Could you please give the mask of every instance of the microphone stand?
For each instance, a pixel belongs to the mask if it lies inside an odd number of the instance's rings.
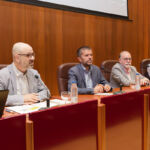
[[[125,93],[125,91],[122,91],[122,88],[123,86],[120,82],[120,91],[114,92],[113,94],[115,95]]]
[[[43,107],[38,110],[43,110],[49,108],[50,108],[50,100],[49,99],[45,99],[46,101],[46,107]],[[35,75],[35,78],[40,80],[46,88],[47,88],[44,83],[39,77],[38,75]],[[49,91],[47,91],[47,97],[49,97],[50,93],[49,95]]]
[[[46,99],[46,107],[43,107],[38,110],[42,110],[50,108],[50,100],[48,99]],[[47,96],[49,96],[48,90],[47,92]]]
[[[43,107],[38,110],[42,110],[50,108],[50,100],[48,99],[46,99],[46,107]]]

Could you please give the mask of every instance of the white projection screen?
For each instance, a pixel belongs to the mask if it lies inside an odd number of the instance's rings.
[[[63,5],[69,6],[77,8],[86,9],[92,11],[102,12],[110,14],[118,15],[127,17],[128,16],[127,1],[128,0],[38,0],[40,1],[53,3]]]
[[[115,16],[126,18],[128,18],[128,0],[6,0],[9,1],[18,2],[30,4],[47,7],[59,9],[71,11],[75,11],[78,12],[91,14],[98,15]]]

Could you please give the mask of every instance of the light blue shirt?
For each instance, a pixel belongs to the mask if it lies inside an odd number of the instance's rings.
[[[91,66],[89,70],[85,70],[87,69],[81,64],[82,69],[83,67],[85,79],[86,84],[86,88],[93,88],[93,84],[91,76],[91,71],[92,67]]]

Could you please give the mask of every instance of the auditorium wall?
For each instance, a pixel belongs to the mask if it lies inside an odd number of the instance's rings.
[[[77,62],[76,55],[76,49],[83,45],[87,45],[91,46],[94,52],[94,63],[100,67],[101,62],[107,59],[118,59],[118,55],[120,51],[125,50],[130,51],[133,57],[133,63],[139,71],[139,66],[142,59],[149,58],[150,54],[149,49],[150,46],[149,41],[149,35],[150,31],[149,26],[150,22],[149,15],[149,10],[148,12],[150,2],[147,0],[128,0],[129,10],[129,20],[120,19],[107,17],[90,15],[86,14],[72,12],[47,8],[11,2],[0,1],[0,64],[8,64],[12,62],[11,50],[13,43],[20,41],[29,43],[34,49],[36,54],[35,67],[40,73],[42,78],[50,89],[53,96],[54,95],[58,94],[57,85],[57,68],[60,64],[68,62]]]

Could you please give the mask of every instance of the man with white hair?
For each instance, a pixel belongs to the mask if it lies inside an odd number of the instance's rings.
[[[132,61],[131,54],[127,51],[122,51],[120,54],[119,59],[119,63],[116,63],[113,67],[111,73],[110,79],[110,83],[113,88],[120,87],[121,83],[124,86],[129,86],[133,84],[135,84],[136,73],[138,73],[140,77],[140,83],[141,85],[145,85],[149,83],[149,80],[143,76],[139,73],[137,71],[135,67],[130,65]]]
[[[36,70],[32,69],[34,65],[35,55],[35,54],[32,48],[29,44],[19,42],[14,44],[12,49],[13,63],[4,68],[0,70],[0,90],[4,90],[8,89],[9,90],[9,94],[7,100],[6,105],[13,105],[32,104],[38,102],[42,100],[47,99],[50,97],[50,93],[48,89],[41,79],[39,74]]]

